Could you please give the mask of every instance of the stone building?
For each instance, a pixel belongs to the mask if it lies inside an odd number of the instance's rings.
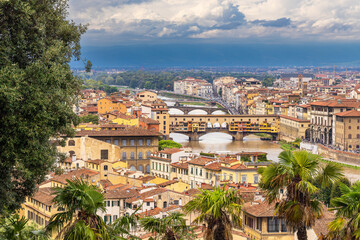
[[[360,149],[360,111],[354,110],[349,110],[351,111],[342,112],[335,114],[335,138],[334,145],[342,150],[359,151]]]
[[[310,135],[310,139],[312,142],[324,144],[329,145],[333,144],[333,139],[335,138],[334,133],[334,115],[341,112],[345,112],[351,110],[356,109],[360,107],[360,102],[355,99],[339,99],[337,100],[321,101],[310,103],[311,107],[311,112]]]
[[[294,141],[298,138],[303,140],[304,139],[310,139],[310,120],[304,120],[284,115],[280,115],[280,132],[279,130],[280,138],[281,140],[290,141]]]
[[[74,146],[68,146],[65,148],[60,148],[60,151],[64,151],[74,153],[78,156],[82,156],[84,160],[91,159],[101,159],[108,160],[112,162],[117,161],[121,161],[125,162],[128,168],[134,169],[144,172],[150,173],[150,154],[158,150],[158,137],[162,134],[155,131],[133,127],[129,127],[122,130],[111,130],[89,131],[81,131],[77,132],[74,138],[69,140],[74,140]],[[89,139],[95,139],[101,141],[93,141]],[[92,152],[91,156],[88,155]]]

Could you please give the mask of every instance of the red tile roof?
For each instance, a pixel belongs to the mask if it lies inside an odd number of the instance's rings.
[[[336,116],[347,117],[360,117],[360,111],[354,110],[349,110],[351,111],[342,112],[335,114]]]

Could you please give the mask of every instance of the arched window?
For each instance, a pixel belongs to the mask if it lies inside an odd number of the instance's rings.
[[[69,140],[68,142],[68,146],[75,146],[75,141],[73,140]]]
[[[142,165],[139,165],[138,168],[139,171],[143,172],[143,170],[144,170]]]

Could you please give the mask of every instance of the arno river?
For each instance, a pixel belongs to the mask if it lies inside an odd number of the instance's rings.
[[[194,152],[207,152],[230,153],[235,153],[243,151],[252,152],[256,151],[261,152],[268,152],[268,159],[273,160],[277,160],[277,157],[282,150],[278,144],[272,142],[266,141],[261,141],[258,136],[251,135],[244,138],[244,141],[233,141],[231,136],[224,133],[210,133],[201,137],[200,136],[200,141],[188,141],[188,137],[184,135],[175,133],[170,135],[173,139],[175,141],[181,144],[185,147],[191,147]]]

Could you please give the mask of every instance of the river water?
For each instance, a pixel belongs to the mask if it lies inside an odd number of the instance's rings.
[[[280,145],[269,141],[262,141],[258,136],[252,135],[245,137],[243,141],[233,141],[231,136],[227,134],[223,133],[210,133],[200,137],[200,141],[188,141],[188,137],[181,134],[173,133],[169,135],[175,141],[181,144],[185,147],[191,147],[193,151],[197,153],[202,152],[234,153],[243,152],[264,152],[268,153],[268,159],[271,160],[277,161],[277,157],[282,150],[280,147]]]

